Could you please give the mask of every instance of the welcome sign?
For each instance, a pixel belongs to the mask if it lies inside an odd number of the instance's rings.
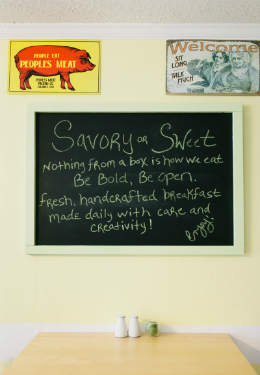
[[[212,94],[235,95],[259,95],[259,42],[223,41],[207,41],[203,40],[197,41],[167,40],[167,71],[166,90],[167,94]]]
[[[8,93],[15,94],[95,94],[99,94],[100,90],[100,41],[10,41],[9,46],[9,63],[8,86]]]

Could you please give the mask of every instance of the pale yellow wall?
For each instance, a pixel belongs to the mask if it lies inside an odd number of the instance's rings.
[[[123,313],[128,317],[134,313],[138,314],[141,324],[148,318],[159,319],[163,324],[182,325],[260,325],[260,301],[259,296],[260,274],[259,270],[260,260],[260,197],[259,183],[260,161],[260,98],[240,96],[236,97],[203,97],[165,96],[166,41],[116,41],[102,41],[101,96],[38,96],[6,95],[8,54],[8,41],[0,41],[0,108],[1,112],[0,125],[1,191],[0,195],[1,219],[0,225],[1,235],[0,271],[0,322],[75,323],[102,324],[115,323],[118,314]],[[240,256],[77,256],[33,256],[25,255],[24,247],[25,239],[25,148],[26,108],[28,103],[54,103],[60,103],[242,103],[244,107],[245,228],[246,256]]]
[[[5,370],[12,362],[8,361],[0,361],[0,374],[2,374]]]

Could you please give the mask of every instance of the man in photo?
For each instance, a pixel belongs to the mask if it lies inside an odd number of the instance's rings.
[[[196,82],[191,85],[201,86],[205,88],[203,92],[214,92],[216,88],[220,85],[222,85],[222,81],[221,76],[222,72],[230,67],[229,58],[225,52],[220,52],[216,51],[212,53],[212,58],[213,62],[209,62],[208,60],[192,60],[188,63],[187,68],[188,72],[192,75],[197,75],[204,80],[202,81]]]

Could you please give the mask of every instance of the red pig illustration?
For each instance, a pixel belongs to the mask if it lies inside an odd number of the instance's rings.
[[[28,79],[32,76],[41,76],[46,77],[60,75],[61,84],[61,88],[65,90],[65,80],[67,83],[69,90],[75,91],[75,90],[70,81],[70,73],[83,72],[94,69],[96,65],[91,63],[89,59],[91,59],[89,53],[84,50],[78,50],[80,49],[64,46],[42,45],[38,46],[33,46],[22,49],[14,56],[16,66],[20,73],[20,90],[31,89]]]

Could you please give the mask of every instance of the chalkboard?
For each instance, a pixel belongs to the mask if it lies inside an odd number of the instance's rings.
[[[34,221],[34,248],[57,248],[91,248],[94,254],[104,247],[130,249],[154,248],[161,249],[177,248],[179,253],[186,253],[187,247],[196,254],[202,249],[202,253],[207,253],[207,249],[224,249],[231,254],[235,246],[234,165],[234,113],[221,111],[210,112],[200,111],[193,112],[161,111],[142,111],[128,110],[116,112],[112,111],[59,112],[35,112],[34,121],[35,168],[34,183],[35,192],[34,201],[35,214]]]

